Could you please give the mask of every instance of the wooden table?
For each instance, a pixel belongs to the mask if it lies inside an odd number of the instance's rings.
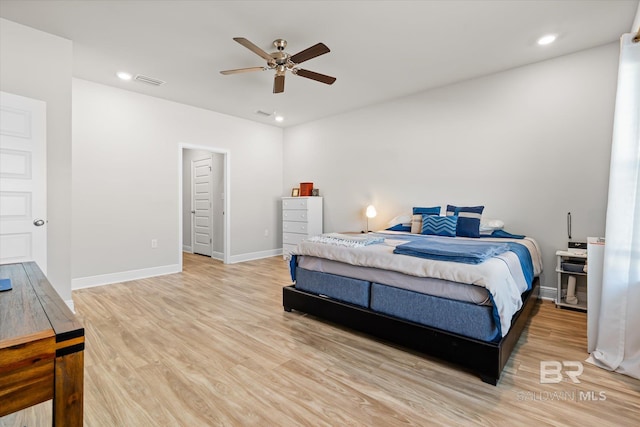
[[[51,285],[35,263],[0,265],[0,278],[10,278],[14,289],[0,293],[0,417],[48,400],[53,398],[53,426],[75,427],[83,424],[84,329]]]

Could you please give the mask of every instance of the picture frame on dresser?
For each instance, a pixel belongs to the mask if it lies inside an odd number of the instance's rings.
[[[291,197],[299,197],[299,190],[300,192],[299,188],[292,188]]]
[[[312,191],[311,196],[316,197],[318,197],[320,195],[319,190],[318,188],[316,188],[312,189]]]

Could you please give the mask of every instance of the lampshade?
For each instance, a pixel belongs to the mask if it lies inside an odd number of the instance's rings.
[[[377,213],[377,212],[374,206],[373,205],[369,205],[366,209],[366,214],[367,218],[372,218],[376,217]]]

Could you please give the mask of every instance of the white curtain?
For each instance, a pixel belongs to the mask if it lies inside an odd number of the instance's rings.
[[[624,34],[621,39],[621,48],[613,132],[607,212],[602,289],[599,302],[598,330],[596,343],[590,359],[600,367],[625,374],[640,379],[640,44],[632,41],[634,34]]]

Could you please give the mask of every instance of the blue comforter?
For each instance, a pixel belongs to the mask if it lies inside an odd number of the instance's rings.
[[[425,238],[399,245],[395,248],[394,253],[403,255],[407,255],[436,260],[459,262],[470,264],[478,264],[483,262],[492,257],[508,251],[509,247],[504,243],[464,241],[456,241],[452,239],[444,240],[429,238]]]
[[[533,269],[533,265],[529,251],[525,246],[514,242],[494,242],[472,241],[463,240],[457,241],[450,238],[423,238],[399,245],[392,251],[396,254],[412,256],[433,260],[457,262],[472,264],[479,264],[491,258],[509,251],[513,252],[518,256],[529,290],[534,276]]]

